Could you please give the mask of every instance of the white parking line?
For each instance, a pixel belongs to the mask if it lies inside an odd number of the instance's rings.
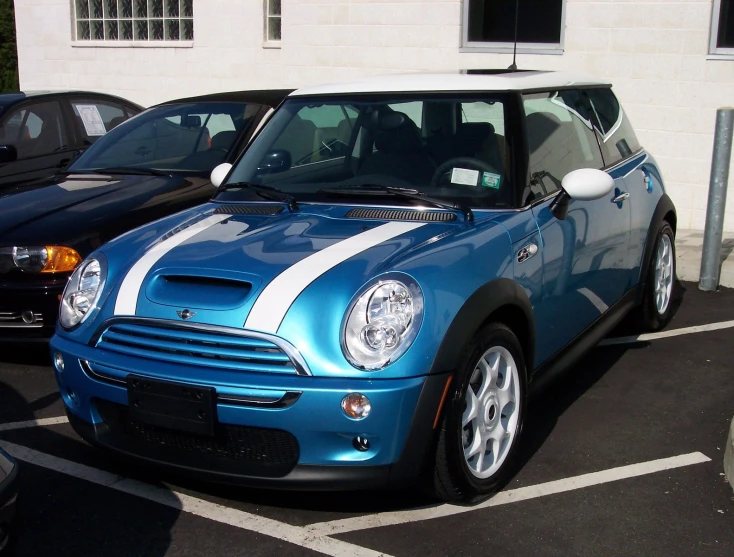
[[[58,424],[68,423],[68,418],[64,415],[59,417],[37,419],[25,421],[0,424],[0,432],[27,428],[41,426],[57,425]]]
[[[601,341],[598,346],[614,345],[640,342],[695,333],[712,331],[730,328],[734,327],[734,321],[726,321],[724,322],[714,323],[706,325],[695,326],[654,333],[643,334],[635,336],[620,337],[614,338],[609,338]]]
[[[482,504],[472,507],[451,505],[447,504],[435,507],[412,510],[389,512],[313,524],[306,529],[315,535],[326,536],[367,529],[421,521],[474,511],[482,509],[579,489],[629,478],[710,461],[711,459],[699,452],[625,466],[531,486],[501,492]]]
[[[390,557],[389,555],[343,541],[312,533],[307,529],[263,517],[148,484],[84,465],[63,459],[12,443],[0,441],[0,446],[17,459],[122,492],[143,498],[175,509],[218,522],[288,542],[333,557]]]

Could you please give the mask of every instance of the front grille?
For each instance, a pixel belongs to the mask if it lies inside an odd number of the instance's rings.
[[[446,212],[407,210],[383,209],[357,208],[347,212],[345,216],[351,218],[389,220],[421,221],[434,222],[446,222],[456,220],[456,215],[452,213]]]
[[[107,443],[119,446],[121,442],[138,454],[174,464],[188,465],[220,471],[237,470],[239,474],[269,477],[280,477],[289,473],[297,463],[300,451],[297,439],[289,432],[282,430],[221,424],[217,424],[215,437],[207,437],[146,424],[130,419],[127,406],[95,398],[94,403],[107,428]]]
[[[121,354],[180,364],[184,364],[230,370],[275,373],[299,373],[289,357],[279,346],[267,340],[248,336],[246,330],[239,334],[227,334],[219,328],[215,331],[203,326],[193,328],[189,325],[174,326],[165,324],[133,323],[118,322],[111,325],[104,331],[96,342],[96,347]]]
[[[39,328],[43,327],[43,317],[41,313],[29,310],[21,311],[15,311],[11,312],[5,311],[0,311],[0,328]]]

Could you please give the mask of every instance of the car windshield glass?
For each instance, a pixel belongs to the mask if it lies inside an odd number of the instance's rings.
[[[203,102],[166,105],[150,109],[116,127],[87,149],[84,153],[68,170],[75,172],[87,172],[102,168],[120,168],[153,169],[171,173],[208,174],[216,166],[225,160],[237,139],[252,123],[262,105],[245,103]]]
[[[412,203],[404,196],[391,195],[385,188],[408,188],[426,196],[476,208],[497,208],[511,206],[513,201],[510,150],[506,125],[507,98],[501,94],[443,95],[384,94],[343,96],[328,98],[291,98],[277,111],[231,172],[228,182],[267,185],[288,193],[300,201],[329,201],[353,203]],[[237,201],[256,200],[257,196],[248,188],[225,188],[216,195],[218,200]],[[374,190],[383,186],[383,198]],[[365,188],[365,196],[359,196],[359,187]]]

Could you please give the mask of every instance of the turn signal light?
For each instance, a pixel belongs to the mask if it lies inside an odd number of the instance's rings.
[[[47,260],[40,272],[44,273],[67,272],[71,272],[81,263],[82,259],[80,255],[72,248],[61,246],[45,246],[47,253]]]

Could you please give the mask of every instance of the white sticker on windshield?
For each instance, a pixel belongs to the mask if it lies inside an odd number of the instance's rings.
[[[453,168],[451,176],[451,183],[465,185],[474,186],[478,186],[479,176],[479,171],[475,170],[466,169],[458,168]]]
[[[96,105],[89,105],[75,104],[75,107],[79,113],[79,114],[88,136],[103,136],[106,132],[106,128],[98,109]]]

